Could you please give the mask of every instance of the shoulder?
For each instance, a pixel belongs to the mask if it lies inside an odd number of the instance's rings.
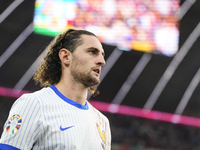
[[[27,97],[31,97],[36,98],[45,97],[45,96],[54,94],[53,90],[49,87],[44,87],[46,88],[43,88],[39,90],[32,93],[28,93],[21,96]]]
[[[43,88],[43,89],[36,91],[32,93],[28,93],[24,94],[16,100],[12,106],[12,108],[17,107],[25,107],[32,106],[36,105],[41,106],[42,101],[45,101],[45,97],[48,95],[49,95],[53,94],[52,90],[49,88]]]
[[[51,88],[47,87],[48,88],[43,88],[40,90],[36,91],[32,93],[28,93],[24,94],[19,98],[17,99],[22,100],[37,100],[35,99],[40,100],[41,98],[45,98],[45,96],[50,95],[54,94],[53,93]]]
[[[89,108],[100,118],[107,122],[109,122],[108,118],[101,112],[99,110],[92,106],[92,104],[87,101]]]

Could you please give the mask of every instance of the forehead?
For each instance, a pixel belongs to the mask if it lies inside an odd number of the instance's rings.
[[[81,35],[82,40],[83,42],[80,46],[85,49],[91,48],[91,47],[95,48],[104,53],[104,51],[102,45],[98,39],[97,37],[90,35]]]

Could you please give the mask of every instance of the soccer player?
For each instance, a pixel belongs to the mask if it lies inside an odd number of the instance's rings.
[[[104,55],[104,51],[100,42],[94,34],[85,30],[81,30],[69,29],[69,30],[57,36],[53,44],[49,48],[46,53],[43,61],[34,75],[34,80],[39,83],[44,87],[40,90],[30,94],[24,94],[14,103],[11,109],[2,134],[0,142],[0,150],[80,150],[111,150],[111,137],[109,121],[105,116],[91,105],[87,100],[88,91],[95,95],[98,94],[96,89],[94,87],[100,83],[101,66],[105,65]]]

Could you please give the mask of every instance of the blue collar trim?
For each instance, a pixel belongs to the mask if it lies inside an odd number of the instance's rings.
[[[83,105],[74,101],[70,99],[69,99],[62,94],[54,85],[51,85],[50,88],[62,99],[66,102],[80,109],[87,110],[89,109],[87,101],[86,100],[86,104],[84,105]]]

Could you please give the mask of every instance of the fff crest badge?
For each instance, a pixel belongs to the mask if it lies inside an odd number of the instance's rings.
[[[22,123],[22,119],[20,115],[16,114],[12,116],[8,121],[6,128],[6,132],[9,134],[15,134],[20,128]]]

